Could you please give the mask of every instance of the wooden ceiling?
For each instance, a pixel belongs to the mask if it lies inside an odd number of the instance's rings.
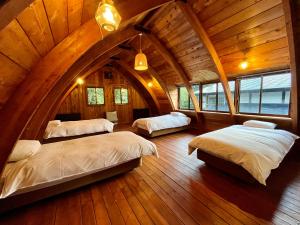
[[[202,23],[216,49],[228,78],[260,71],[289,68],[289,54],[284,15],[281,0],[225,0],[211,1],[193,0],[190,2],[199,19]],[[36,0],[24,10],[0,32],[0,106],[4,105],[13,92],[31,70],[49,51],[86,22],[93,18],[99,0],[63,0],[59,1],[47,0]],[[199,39],[175,3],[172,3],[161,8],[149,21],[144,21],[147,26],[161,41],[175,57],[185,70],[191,82],[204,82],[218,79],[215,67],[208,52]],[[148,41],[143,39],[143,51],[147,54],[150,64],[166,84],[171,85],[183,83],[181,79]],[[242,72],[238,65],[244,59],[249,60],[249,68]],[[143,15],[133,22],[140,22],[144,15]],[[137,42],[133,45],[138,48]]]
[[[101,33],[93,18],[99,0],[27,0],[33,3],[18,14],[24,1],[16,0],[8,0],[7,2],[19,7],[11,7],[10,11],[3,10],[4,6],[0,8],[0,15],[6,15],[6,20],[2,20],[0,24],[3,28],[0,32],[0,108],[1,123],[10,128],[14,138],[18,137],[34,114],[45,115],[45,122],[49,116],[45,110],[54,107],[72,86],[76,77],[83,75],[95,65],[100,69],[112,55],[117,55],[128,65],[133,66],[133,53],[139,47],[136,39],[132,39],[137,35],[137,31],[129,30],[132,25],[141,24],[150,30],[152,35],[156,37],[172,59],[166,58],[148,38],[143,38],[143,50],[147,55],[151,69],[146,73],[139,73],[141,83],[154,82],[153,92],[158,102],[168,102],[176,108],[177,100],[176,85],[192,82],[204,82],[219,79],[219,72],[216,68],[206,44],[199,40],[199,35],[195,31],[174,1],[162,0],[114,0],[115,4],[119,11],[123,20],[119,31],[112,34],[105,32]],[[270,71],[290,67],[290,62],[284,11],[281,0],[189,0],[188,3],[205,30],[220,59],[227,78],[250,74],[260,71]],[[131,53],[116,46],[121,43],[127,43],[135,49]],[[249,69],[241,70],[238,66],[243,59],[249,60]],[[12,109],[15,113],[15,121],[10,122],[5,119],[10,117]],[[6,146],[11,146],[12,142],[10,144],[2,143]],[[14,11],[17,16],[10,12]],[[2,25],[9,21],[6,26]],[[196,97],[192,96],[193,102]],[[101,63],[96,61],[100,59]]]

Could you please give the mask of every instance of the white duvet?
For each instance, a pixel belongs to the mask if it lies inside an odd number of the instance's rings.
[[[42,145],[41,150],[33,156],[28,158],[6,166],[2,176],[4,184],[0,198],[4,198],[10,195],[27,192],[69,180],[110,167],[138,158],[145,155],[154,155],[158,156],[155,144],[131,132],[124,131],[107,134],[92,136],[71,140],[47,144]]]
[[[179,127],[186,126],[190,124],[191,120],[189,117],[185,116],[177,116],[169,114],[167,115],[159,116],[155,117],[145,118],[135,120],[132,126],[140,128],[148,131],[150,135],[153,131]]]
[[[60,125],[54,125],[49,123],[45,131],[44,138],[45,139],[59,137],[65,137],[72,136],[102,132],[113,132],[113,128],[114,124],[108,120],[106,119],[101,118],[99,119],[81,120],[77,121],[73,121],[61,122]]]
[[[299,137],[287,131],[274,129],[253,128],[241,125],[235,125],[226,128],[211,132],[195,137],[189,144],[189,155],[196,149],[200,149],[210,154],[237,164],[241,166],[245,169],[258,181],[262,184],[266,186],[266,180],[270,174],[272,169],[277,168],[294,143]]]

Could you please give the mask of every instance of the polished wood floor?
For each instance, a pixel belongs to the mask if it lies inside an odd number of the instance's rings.
[[[208,167],[201,161],[196,159],[196,155],[187,156],[187,143],[195,136],[195,132],[189,131],[151,139],[158,147],[160,158],[150,156],[144,158],[142,166],[124,175],[119,176],[46,200],[37,203],[11,212],[1,216],[0,224],[31,225],[37,224],[42,225],[57,225],[96,224],[100,225],[113,224],[117,225],[128,224],[241,224],[300,224],[300,156],[299,151],[294,154],[290,154],[283,163],[281,168],[274,171],[268,181],[267,187],[246,184],[212,168]]]

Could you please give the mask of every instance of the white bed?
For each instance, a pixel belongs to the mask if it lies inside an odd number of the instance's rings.
[[[66,137],[77,136],[86,134],[90,134],[102,132],[113,132],[113,130],[114,124],[108,120],[106,119],[101,118],[97,119],[84,120],[74,121],[70,121],[62,122],[58,120],[53,121],[49,121],[49,122],[45,131],[44,135],[44,139],[49,139],[53,138]]]
[[[241,125],[235,125],[226,128],[211,132],[195,137],[189,144],[189,155],[195,150],[199,150],[241,166],[246,170],[259,182],[264,185],[266,185],[266,180],[270,174],[272,169],[276,169],[293,145],[295,141],[299,137],[285,130],[271,129],[258,128]]]
[[[173,128],[185,127],[189,125],[191,121],[191,119],[184,114],[179,112],[171,112],[170,114],[154,117],[147,118],[143,118],[135,120],[132,126],[132,127],[139,128],[145,130],[150,134],[155,131],[158,131]]]
[[[26,159],[13,163],[9,163],[5,168],[1,178],[4,182],[0,198],[5,198],[9,196],[16,195],[29,192],[62,183],[76,178],[85,176],[129,161],[135,159],[139,158],[145,155],[154,155],[158,156],[155,144],[131,132],[125,131],[87,137],[71,140],[41,145],[40,150],[34,155]]]

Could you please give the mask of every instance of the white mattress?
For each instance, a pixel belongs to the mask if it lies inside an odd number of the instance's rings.
[[[108,168],[146,155],[154,155],[158,156],[155,144],[131,132],[124,131],[113,133],[87,137],[71,140],[47,144],[42,145],[41,149],[38,153],[31,157],[6,166],[3,173],[2,178],[4,182],[0,198],[4,198],[8,196],[27,192],[60,183]]]
[[[154,131],[172,128],[175,128],[189,125],[191,121],[190,117],[184,116],[176,116],[169,114],[167,115],[159,116],[155,117],[145,118],[135,120],[132,126],[140,128],[148,131],[150,135],[153,131]]]
[[[64,137],[81,135],[86,134],[90,134],[100,132],[113,132],[113,128],[114,124],[106,119],[100,118],[101,119],[81,120],[77,121],[73,121],[61,122],[61,124],[57,126],[55,126],[49,123],[45,131],[44,138],[45,139],[53,138],[58,137]]]
[[[241,125],[235,125],[226,128],[211,132],[195,137],[189,144],[189,154],[191,154],[194,150],[199,149],[210,154],[229,161],[239,165],[246,169],[257,181],[266,186],[266,180],[270,174],[272,169],[277,168],[294,143],[299,137],[287,131],[274,129],[253,128]]]

